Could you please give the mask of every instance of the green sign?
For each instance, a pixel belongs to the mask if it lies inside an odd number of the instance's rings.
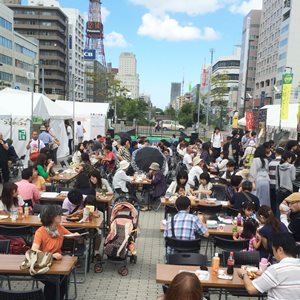
[[[21,129],[19,130],[18,131],[18,140],[21,141],[26,141],[26,130],[25,129]]]
[[[32,124],[35,125],[42,125],[43,121],[44,120],[40,117],[34,116],[32,118]]]

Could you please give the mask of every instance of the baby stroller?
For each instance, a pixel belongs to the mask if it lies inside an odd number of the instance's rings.
[[[123,276],[125,276],[128,274],[127,263],[127,258],[130,257],[130,263],[136,263],[137,261],[135,242],[137,234],[136,233],[138,221],[138,212],[135,207],[131,204],[127,202],[121,202],[116,204],[112,210],[111,215],[111,221],[110,230],[106,238],[104,245],[104,253],[108,257],[107,261],[115,263],[120,263],[122,266],[118,269],[118,273]],[[94,268],[94,272],[100,273],[103,271],[102,264],[104,262],[96,262]]]

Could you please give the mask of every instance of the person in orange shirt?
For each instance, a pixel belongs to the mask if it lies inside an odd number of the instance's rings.
[[[64,235],[72,233],[59,223],[61,223],[62,208],[57,205],[48,205],[42,210],[41,215],[41,221],[43,226],[38,229],[35,234],[32,246],[32,250],[39,252],[48,252],[53,253],[54,259],[58,260],[62,259],[61,249],[63,244]],[[45,281],[44,294],[46,300],[51,300],[55,299],[56,288],[54,283]],[[61,282],[60,291],[60,295],[61,299],[64,299],[64,295],[67,287],[67,278],[62,278]],[[75,237],[80,235],[79,233],[75,233]]]

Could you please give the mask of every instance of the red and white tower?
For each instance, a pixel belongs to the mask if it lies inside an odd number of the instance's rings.
[[[89,0],[89,10],[88,21],[86,24],[86,43],[85,48],[88,49],[92,49],[96,50],[97,58],[102,64],[105,68],[106,67],[106,63],[104,45],[104,41],[103,43],[104,37],[103,26],[101,14],[101,0]]]

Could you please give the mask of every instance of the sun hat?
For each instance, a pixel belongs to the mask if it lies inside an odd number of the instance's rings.
[[[46,131],[46,127],[43,125],[40,126],[40,131]]]
[[[194,166],[198,165],[201,161],[200,157],[197,156],[193,158],[193,166]]]
[[[150,169],[155,171],[160,170],[160,165],[158,163],[155,162],[151,163],[151,164],[149,168]]]
[[[121,161],[119,165],[119,169],[123,170],[128,168],[130,164],[128,164],[130,163],[124,160],[122,161]]]
[[[248,169],[243,169],[236,173],[237,176],[240,176],[244,179],[248,178],[250,173],[250,170]]]
[[[300,202],[300,194],[299,192],[295,192],[297,193],[294,193],[289,196],[285,199],[286,202],[291,203]]]
[[[253,146],[257,146],[256,145],[255,141],[251,140],[250,139],[249,146],[255,147]]]

